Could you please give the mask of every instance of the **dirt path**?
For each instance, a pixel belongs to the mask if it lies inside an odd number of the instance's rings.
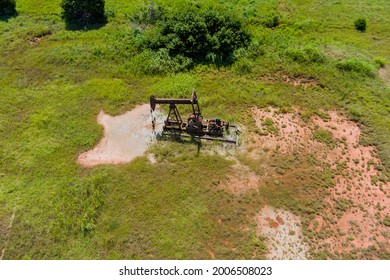
[[[110,116],[101,111],[97,118],[97,122],[104,126],[104,136],[97,146],[91,150],[83,153],[78,158],[78,163],[84,166],[89,167],[95,166],[101,164],[116,164],[127,163],[139,156],[142,156],[148,147],[155,138],[152,127],[152,118],[149,104],[145,104],[136,107],[135,109],[119,116]],[[161,118],[156,122],[160,125],[156,126],[156,131],[161,130]]]

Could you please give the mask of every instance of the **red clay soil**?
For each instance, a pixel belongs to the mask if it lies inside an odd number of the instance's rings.
[[[311,154],[318,160],[329,164],[335,172],[334,187],[329,188],[329,195],[325,200],[327,207],[325,211],[311,221],[309,229],[319,232],[334,232],[325,236],[331,236],[319,240],[317,248],[313,248],[314,251],[323,245],[332,253],[350,252],[357,249],[367,249],[370,245],[378,249],[380,244],[390,250],[390,228],[385,226],[383,222],[384,218],[390,215],[390,183],[378,180],[382,175],[381,169],[383,168],[375,147],[359,145],[361,130],[358,125],[345,117],[335,112],[327,112],[329,118],[323,119],[317,116],[312,118],[306,123],[300,118],[298,110],[288,113],[279,113],[273,108],[262,109],[253,109],[253,115],[260,132],[251,134],[253,141],[247,144],[251,156],[256,157],[256,152],[260,149],[278,150],[281,154],[287,154],[299,150],[303,154]],[[319,129],[329,131],[333,138],[332,145],[320,142],[315,139],[313,132]],[[266,118],[272,119],[274,128],[278,133],[267,133]]]
[[[279,225],[277,222],[269,217],[266,217],[265,219],[269,224],[271,228],[277,228]]]

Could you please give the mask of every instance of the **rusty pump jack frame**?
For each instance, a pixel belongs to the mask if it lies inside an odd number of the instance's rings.
[[[164,122],[163,131],[168,134],[185,136],[181,133],[185,133],[189,136],[199,139],[214,140],[238,144],[238,136],[239,132],[236,126],[229,124],[229,122],[218,119],[220,118],[210,119],[204,119],[201,113],[195,89],[193,89],[191,99],[173,98],[156,98],[153,96],[150,97],[151,112],[155,111],[156,104],[169,104],[169,114]],[[176,105],[181,104],[192,105],[192,114],[187,119],[187,121],[183,121]],[[233,138],[231,137],[232,128],[234,131]],[[153,119],[153,127],[155,127],[155,119]]]

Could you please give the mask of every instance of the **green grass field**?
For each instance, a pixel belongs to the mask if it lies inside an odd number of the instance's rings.
[[[265,258],[265,241],[255,236],[253,214],[265,204],[284,206],[299,214],[304,208],[296,205],[308,205],[319,198],[302,196],[300,192],[283,188],[277,192],[264,184],[257,193],[237,197],[215,187],[226,175],[233,162],[221,156],[198,153],[196,145],[175,143],[154,146],[158,164],[152,166],[145,156],[122,166],[102,166],[89,169],[80,167],[76,162],[78,154],[94,147],[102,135],[102,129],[96,122],[96,116],[101,109],[111,114],[120,114],[148,101],[152,93],[162,97],[186,96],[196,87],[205,116],[217,116],[244,124],[248,123],[248,106],[299,107],[307,117],[323,110],[333,109],[343,112],[361,124],[365,131],[364,144],[376,146],[386,169],[390,171],[390,87],[378,74],[378,59],[386,61],[385,69],[389,69],[390,55],[390,2],[386,0],[331,0],[263,0],[191,1],[209,4],[217,9],[235,12],[253,38],[255,49],[248,58],[244,55],[231,65],[198,64],[192,69],[180,72],[167,70],[165,74],[155,75],[139,72],[143,65],[148,63],[137,48],[135,29],[129,18],[148,1],[106,0],[107,24],[98,29],[73,31],[67,29],[61,18],[60,0],[17,0],[17,17],[0,18],[0,248],[5,248],[4,259],[210,259],[208,248],[212,248],[217,259],[250,259],[255,251],[258,258]],[[283,82],[282,75],[312,79],[316,85],[308,88],[299,87]],[[179,10],[190,2],[186,0],[175,1],[155,0],[169,12]],[[363,33],[354,29],[353,23],[359,16],[367,19],[367,31]],[[277,27],[267,28],[265,22],[277,14],[281,23]],[[251,230],[244,232],[238,228],[247,224]],[[12,229],[8,225],[14,214]],[[309,181],[309,185],[316,185],[316,181]]]

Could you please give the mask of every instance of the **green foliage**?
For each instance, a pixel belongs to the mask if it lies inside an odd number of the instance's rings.
[[[169,98],[190,98],[192,89],[197,87],[197,83],[196,79],[193,75],[185,73],[180,73],[173,76],[165,77],[161,78],[158,82],[152,85],[148,91],[149,94],[152,95],[164,97]]]
[[[144,28],[157,23],[157,21],[161,20],[165,11],[163,7],[153,2],[152,3],[148,2],[148,3],[142,6],[136,11],[131,15],[131,21],[136,24]]]
[[[365,32],[367,27],[367,22],[365,18],[359,18],[354,21],[354,26],[356,30],[363,32]]]
[[[390,105],[389,91],[377,75],[366,75],[354,70],[341,70],[336,62],[351,56],[370,63],[375,73],[381,62],[371,59],[380,54],[387,62],[390,58],[388,30],[383,22],[390,7],[389,0],[378,0],[371,6],[368,0],[362,0],[362,5],[346,5],[333,1],[312,1],[242,0],[208,1],[216,13],[225,15],[234,13],[255,41],[233,52],[234,62],[231,67],[197,64],[197,60],[171,55],[167,50],[153,51],[144,47],[145,38],[158,37],[164,16],[172,17],[191,2],[194,6],[207,1],[155,1],[163,14],[157,19],[148,11],[137,18],[137,4],[148,1],[106,0],[106,9],[115,14],[104,28],[83,32],[74,32],[64,28],[59,1],[19,0],[17,9],[20,15],[6,22],[0,18],[0,133],[0,223],[0,228],[7,232],[10,217],[16,207],[15,219],[3,259],[136,259],[169,258],[210,259],[209,249],[220,259],[265,258],[265,241],[254,236],[254,216],[265,204],[288,209],[301,216],[303,222],[314,214],[322,215],[326,193],[335,183],[334,172],[325,166],[321,168],[299,155],[294,162],[283,156],[274,168],[286,175],[270,171],[272,178],[263,181],[259,189],[235,196],[218,187],[225,180],[232,163],[202,146],[198,154],[196,145],[170,144],[164,148],[149,148],[157,157],[157,164],[150,164],[144,156],[128,164],[84,169],[76,163],[77,155],[94,147],[103,135],[102,127],[95,122],[100,110],[119,115],[147,101],[151,94],[172,97],[188,97],[192,87],[197,87],[204,115],[231,119],[244,125],[251,120],[249,108],[253,106],[297,106],[308,112],[340,109],[362,125],[367,145],[375,145],[387,171],[390,166],[390,120],[388,116]],[[364,12],[374,36],[362,36],[351,27],[351,19],[357,18]],[[356,258],[390,258],[386,248],[375,245],[367,249],[367,254]],[[251,159],[250,163],[240,160],[254,172],[263,174],[267,160]],[[291,77],[311,77],[314,85],[294,86],[285,80],[284,75]],[[321,64],[304,51],[307,46],[326,56]],[[272,15],[278,15],[280,22],[277,28],[265,28]],[[209,54],[207,61],[219,63],[216,54]],[[339,208],[348,210],[349,202],[341,201]],[[346,257],[350,255],[335,256],[326,252],[324,258]],[[373,179],[379,186],[384,178],[377,176]],[[236,225],[249,225],[250,233]],[[322,234],[303,231],[307,237]],[[286,55],[291,50],[299,49],[298,54]]]
[[[84,27],[89,25],[105,23],[106,19],[104,8],[105,4],[105,0],[62,0],[61,8],[63,9],[62,16],[68,25],[75,25],[80,27]]]
[[[234,50],[248,46],[250,42],[250,35],[244,30],[240,21],[233,16],[228,14],[224,14],[215,10],[209,9],[205,11],[197,8],[189,8],[186,10],[177,12],[171,15],[168,15],[158,22],[158,35],[145,39],[144,46],[156,51],[163,49],[168,51],[169,55],[173,57],[180,56],[189,58],[196,62],[202,62],[206,61],[216,63],[226,62],[232,59]]]
[[[245,57],[241,58],[234,62],[233,69],[237,74],[242,75],[251,73],[253,69],[254,65],[253,61]]]
[[[389,228],[390,226],[390,216],[386,216],[384,219],[384,225],[388,226]]]
[[[55,219],[51,226],[51,232],[53,237],[60,240],[64,234],[69,234],[76,235],[81,233],[83,234],[87,234],[94,230],[97,217],[97,212],[103,204],[105,187],[105,175],[98,174],[78,181],[70,183],[63,188],[52,205],[55,207]]]
[[[386,59],[382,57],[377,56],[377,57],[374,58],[374,63],[380,68],[384,68],[386,64]]]
[[[176,73],[181,72],[192,67],[193,63],[192,59],[181,55],[179,55],[172,57],[167,49],[160,49],[156,51],[152,51],[147,49],[141,53],[131,60],[131,62],[126,65],[126,69],[133,73],[137,74],[152,75],[166,75],[172,73]]]
[[[336,200],[336,209],[341,211],[344,212],[348,209],[348,201],[345,199],[338,199],[340,200]]]
[[[324,54],[318,48],[308,45],[310,46],[306,46],[299,48],[287,48],[285,51],[285,55],[295,61],[302,63],[321,63],[325,62],[326,59]]]
[[[334,140],[331,132],[327,130],[323,129],[317,129],[316,131],[315,129],[314,135],[313,135],[316,140],[323,143],[329,144],[333,143]]]
[[[279,15],[275,14],[273,14],[269,16],[262,21],[263,25],[268,28],[273,28],[279,26],[280,22],[280,18]]]
[[[366,62],[363,61],[356,58],[350,58],[343,60],[339,61],[336,63],[336,67],[340,70],[346,72],[355,72],[364,75],[369,76],[373,76],[375,72],[375,71],[374,67]]]
[[[14,15],[16,12],[16,4],[15,0],[0,0],[0,16],[7,16]]]

